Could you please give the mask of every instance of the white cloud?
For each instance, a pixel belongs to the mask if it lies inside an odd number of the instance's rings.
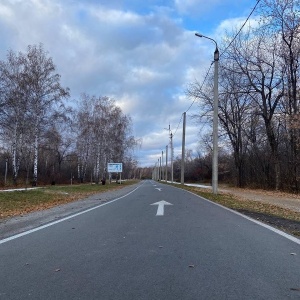
[[[86,1],[56,0],[28,0],[24,1],[2,0],[0,7],[0,34],[1,38],[0,59],[5,59],[5,51],[11,48],[16,51],[26,51],[27,45],[42,43],[53,59],[61,76],[62,84],[70,88],[72,99],[77,98],[83,92],[99,96],[109,96],[115,99],[124,112],[132,116],[135,136],[143,138],[143,145],[138,155],[145,165],[147,160],[157,149],[164,148],[168,141],[168,133],[165,129],[170,123],[174,133],[182,114],[191,105],[191,100],[186,98],[184,93],[187,85],[197,79],[201,82],[208,68],[212,58],[213,46],[202,39],[197,39],[192,31],[185,29],[181,14],[171,15],[175,8],[158,5],[163,1],[152,1],[151,9],[144,2],[142,11],[126,8],[124,1],[115,0],[107,1]],[[220,2],[220,0],[205,1],[195,0],[176,0],[175,4],[179,12],[197,11],[199,9],[207,11]],[[194,125],[188,124],[187,144],[193,146],[197,140],[198,130]],[[174,142],[180,152],[181,123]],[[218,27],[217,32],[223,32],[229,25],[230,21],[225,21]],[[191,110],[197,111],[196,103]]]
[[[178,10],[180,12],[184,14],[200,14],[214,9],[218,4],[226,2],[226,0],[212,0],[208,1],[204,0],[174,0],[175,6]]]
[[[13,12],[11,8],[0,3],[0,13],[1,19],[5,19],[7,21],[13,16]]]
[[[122,24],[122,23],[127,25],[125,26],[132,25],[133,25],[141,23],[142,17],[134,13],[126,11],[122,11],[114,9],[108,9],[104,6],[100,6],[100,7],[90,9],[90,12],[91,16],[95,16],[102,23],[108,24],[109,26],[113,26],[117,25],[118,26]]]
[[[226,36],[228,33],[232,33],[232,32],[236,33],[244,24],[243,30],[246,31],[250,28],[257,28],[259,25],[259,19],[257,18],[253,18],[249,19],[247,23],[244,25],[246,19],[248,17],[238,17],[240,18],[235,18],[223,20],[216,29],[215,34],[215,36],[222,37]]]

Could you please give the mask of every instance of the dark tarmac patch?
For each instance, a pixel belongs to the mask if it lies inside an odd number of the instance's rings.
[[[275,216],[257,212],[252,212],[247,210],[241,209],[237,209],[237,211],[252,218],[277,228],[288,233],[297,237],[300,237],[300,223],[299,221],[291,220],[288,219]]]

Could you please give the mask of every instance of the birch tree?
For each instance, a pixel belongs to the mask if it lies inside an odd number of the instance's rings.
[[[28,132],[26,125],[29,119],[27,101],[27,94],[24,88],[24,57],[22,53],[15,54],[13,51],[8,51],[7,60],[0,62],[0,91],[1,89],[0,97],[1,101],[0,112],[1,132],[3,140],[10,145],[12,159],[13,179],[14,184],[17,184],[17,181],[20,165],[22,158],[22,146],[24,145],[24,141]]]
[[[29,125],[33,136],[34,153],[33,170],[33,185],[37,185],[38,169],[38,157],[40,136],[48,121],[51,114],[54,113],[56,106],[62,105],[62,99],[68,97],[68,89],[63,88],[60,83],[60,75],[55,72],[55,66],[52,59],[44,50],[42,45],[38,46],[34,45],[32,46],[28,46],[27,53],[25,54],[24,71],[24,85],[28,99],[29,111],[31,121]]]
[[[89,169],[92,174],[94,179],[99,184],[100,179],[105,180],[106,172],[106,167],[108,162],[120,162],[125,161],[128,150],[136,146],[135,138],[130,135],[131,122],[129,117],[123,114],[121,109],[116,105],[114,100],[108,97],[99,97],[83,94],[81,98],[77,116],[77,140],[76,144],[78,156],[78,178],[83,182]]]

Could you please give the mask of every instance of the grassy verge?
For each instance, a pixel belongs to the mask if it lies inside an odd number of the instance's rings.
[[[290,234],[300,237],[300,213],[287,209],[279,207],[275,205],[249,200],[242,199],[234,195],[225,193],[221,193],[217,195],[212,194],[212,192],[200,188],[184,186],[179,186],[184,189],[192,192],[200,196],[234,210],[244,214],[250,217],[278,228]],[[178,187],[178,184],[173,186]]]
[[[90,195],[123,188],[124,187],[138,182],[136,181],[127,181],[121,184],[114,183],[103,185],[87,184],[64,186],[51,186],[33,190],[29,190],[9,192],[0,192],[0,219],[14,216],[45,209],[58,205],[82,199]]]

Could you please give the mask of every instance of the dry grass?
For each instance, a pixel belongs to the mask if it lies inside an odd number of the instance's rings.
[[[228,193],[220,193],[217,195],[212,194],[212,193],[202,189],[192,187],[187,189],[205,198],[225,206],[234,210],[242,211],[246,211],[260,213],[296,221],[300,221],[300,213],[284,208],[274,205],[257,201],[249,200],[243,197],[244,198]],[[251,193],[251,190],[248,191]]]
[[[29,190],[9,192],[0,192],[0,219],[24,214],[35,211],[47,209],[57,205],[68,203],[76,200],[83,199],[91,195],[119,189],[137,182],[138,181],[125,181],[122,185],[114,183],[103,185],[95,185],[87,184],[64,186],[51,186],[33,190]]]
[[[197,187],[181,186],[182,189],[188,190],[202,197],[244,214],[275,227],[287,232],[296,236],[300,236],[300,213],[289,209],[284,208],[271,204],[257,201],[249,200],[244,197],[240,197],[232,194],[223,192],[216,195],[206,189],[198,188]],[[251,189],[247,192],[251,193]],[[178,187],[178,184],[173,186]]]

